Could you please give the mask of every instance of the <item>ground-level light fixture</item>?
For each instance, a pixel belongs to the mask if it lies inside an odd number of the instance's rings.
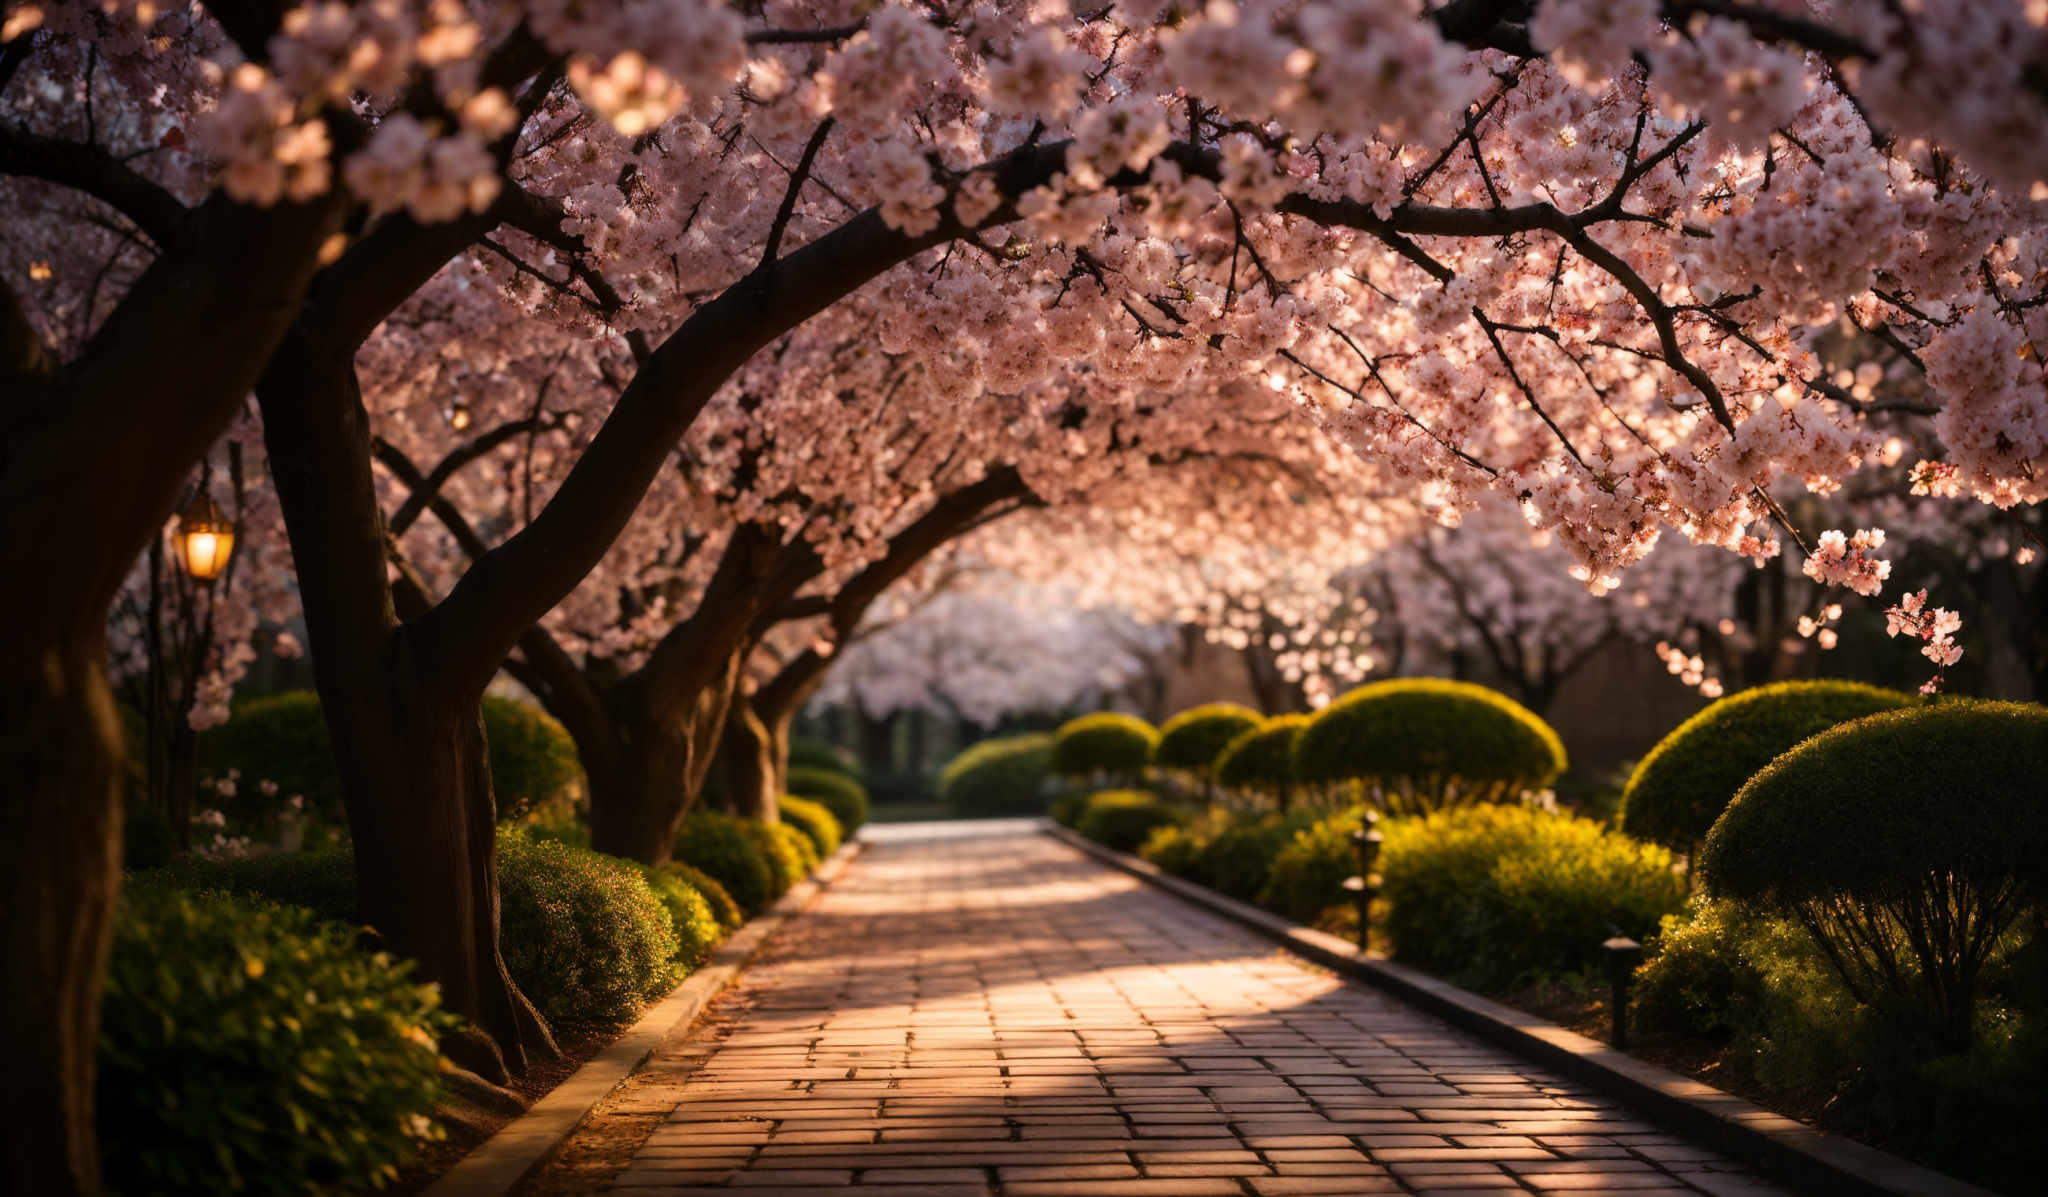
[[[225,571],[234,550],[235,530],[203,487],[178,515],[175,537],[178,558],[188,575],[201,584],[210,584]]]

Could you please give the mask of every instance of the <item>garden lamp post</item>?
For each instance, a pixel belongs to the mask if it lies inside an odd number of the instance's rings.
[[[1641,945],[1633,939],[1618,934],[1601,944],[1606,957],[1609,975],[1612,1018],[1611,1044],[1618,1050],[1627,1050],[1627,1001],[1629,984],[1642,953]]]
[[[225,572],[234,550],[235,530],[203,487],[179,514],[175,536],[179,561],[188,575],[201,585],[208,587]]]
[[[472,411],[465,402],[458,400],[452,407],[449,414],[449,424],[454,431],[461,432],[466,430],[472,422]]]
[[[1350,835],[1359,872],[1344,882],[1344,888],[1351,893],[1356,906],[1358,923],[1357,942],[1360,954],[1364,955],[1369,950],[1370,906],[1382,886],[1382,876],[1374,870],[1385,838],[1376,828],[1377,812],[1366,810],[1362,825]]]

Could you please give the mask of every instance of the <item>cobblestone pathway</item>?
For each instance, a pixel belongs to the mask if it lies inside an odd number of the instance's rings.
[[[680,1050],[658,1056],[625,1105],[599,1118],[637,1115],[651,1131],[612,1182],[619,1194],[847,1191],[864,1194],[1203,1194],[1592,1192],[1748,1194],[1775,1192],[1731,1162],[1638,1120],[1627,1110],[1373,992],[1302,965],[1253,936],[1020,827],[985,834],[885,833],[811,910],[791,926]]]

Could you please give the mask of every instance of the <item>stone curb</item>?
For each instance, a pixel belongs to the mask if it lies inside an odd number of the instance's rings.
[[[739,975],[773,935],[828,887],[860,852],[864,842],[851,835],[807,880],[800,882],[760,916],[742,925],[703,965],[650,1008],[632,1026],[522,1114],[497,1131],[422,1192],[422,1197],[498,1197],[511,1191],[584,1121],[595,1106],[673,1036],[687,1035],[706,1005]]]
[[[1703,1145],[1752,1164],[1773,1179],[1816,1194],[1901,1195],[1908,1197],[1996,1197],[1990,1191],[1851,1140],[1822,1132],[1687,1077],[1662,1069],[1557,1025],[1484,998],[1374,953],[1366,955],[1344,939],[1300,925],[1168,874],[1148,862],[1101,846],[1049,821],[1043,825],[1046,834],[1091,857],[1279,943],[1296,954],[1385,991],[1453,1025],[1538,1062],[1623,1101]]]

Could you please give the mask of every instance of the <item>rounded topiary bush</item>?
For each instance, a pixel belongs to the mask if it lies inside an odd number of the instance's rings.
[[[772,902],[805,878],[818,862],[815,847],[807,836],[795,827],[784,823],[769,824],[743,819],[741,823],[747,833],[754,839],[770,869]]]
[[[1431,677],[1382,681],[1353,690],[1314,716],[1295,742],[1293,760],[1297,779],[1312,784],[1356,780],[1367,784],[1390,810],[1416,812],[1469,801],[1497,801],[1549,786],[1568,764],[1562,742],[1543,720],[1508,697],[1482,686]]]
[[[967,748],[953,758],[941,772],[938,782],[938,796],[956,813],[966,815],[1032,815],[1044,813],[1047,806],[1046,784],[1053,766],[1054,736],[1035,733],[984,740]]]
[[[137,884],[124,893],[109,961],[100,1023],[98,1096],[106,1186],[115,1192],[303,1194],[316,1191],[365,1191],[391,1182],[419,1139],[440,1136],[432,1118],[439,1096],[437,1039],[452,1021],[438,1009],[436,988],[412,981],[409,965],[355,948],[345,928],[322,922],[310,912],[218,894],[191,894],[166,885]]]
[[[1295,742],[1309,722],[1309,716],[1295,714],[1275,717],[1239,734],[1220,750],[1214,766],[1214,778],[1226,788],[1277,797],[1287,794],[1294,779],[1293,755]]]
[[[1099,712],[1070,720],[1055,732],[1054,770],[1064,776],[1087,776],[1100,774],[1136,778],[1151,758],[1159,734],[1142,719],[1116,712]]]
[[[1385,843],[1378,863],[1389,912],[1384,922],[1396,956],[1464,984],[1495,991],[1599,968],[1602,942],[1616,930],[1641,941],[1658,929],[1662,917],[1682,907],[1685,889],[1667,849],[1632,839],[1589,819],[1518,805],[1483,804],[1382,822]]]
[[[634,866],[669,916],[671,928],[678,944],[671,959],[686,969],[694,969],[703,963],[724,937],[724,932],[706,896],[670,866],[650,866],[625,861]]]
[[[721,933],[728,934],[742,925],[747,916],[722,883],[695,866],[678,859],[661,866],[663,870],[675,875],[699,893],[706,901]]]
[[[844,838],[842,826],[832,810],[825,803],[793,794],[781,796],[778,804],[781,817],[804,833],[811,841],[821,859],[837,851]]]
[[[187,855],[165,867],[137,874],[134,883],[175,888],[187,891],[213,891],[307,909],[327,920],[352,926],[357,920],[356,882],[351,854],[341,851],[274,853],[243,859],[215,860]]]
[[[575,745],[565,728],[550,715],[524,702],[487,694],[481,704],[488,745],[494,792],[501,817],[520,817],[557,822],[565,821],[576,801],[582,797],[585,779]]]
[[[791,769],[802,768],[830,771],[858,780],[859,772],[854,761],[845,750],[826,741],[810,737],[797,736],[790,739],[787,764]]]
[[[1182,817],[1179,811],[1148,791],[1117,790],[1097,792],[1089,797],[1076,825],[1078,834],[1117,851],[1132,852],[1145,842],[1155,829],[1180,822]]]
[[[553,841],[537,840],[516,829],[504,829],[498,836],[501,950],[509,974],[543,1015],[551,1020],[615,1022],[633,1018],[648,999],[670,988],[680,975],[674,963],[679,945],[668,913],[634,864]]]
[[[1358,872],[1356,851],[1349,837],[1363,825],[1362,807],[1319,818],[1307,827],[1299,828],[1273,855],[1265,887],[1258,897],[1259,903],[1296,921],[1315,924],[1326,922],[1329,911],[1351,901],[1342,883]]]
[[[314,815],[335,822],[344,817],[341,786],[318,696],[309,691],[289,691],[237,702],[228,721],[197,734],[195,748],[197,772],[203,778],[224,778],[232,768],[242,774],[233,796],[208,796],[204,799],[240,822],[272,816],[289,796],[301,795]],[[276,795],[262,795],[258,782],[267,780],[277,784]]]
[[[2048,772],[2048,707],[2016,703],[1951,701],[1866,716],[1809,738],[1765,767],[1744,785],[1708,833],[1700,857],[1700,876],[1708,892],[1752,909],[1791,915],[1816,939],[1858,1001],[1911,1018],[1954,1047],[1970,1041],[1976,982],[2016,918],[2048,894],[2048,806],[2041,801]]]
[[[1163,768],[1182,771],[1204,778],[1210,777],[1223,750],[1239,737],[1262,726],[1261,715],[1248,708],[1234,703],[1211,703],[1188,709],[1172,717],[1161,726],[1151,762]]]
[[[1836,679],[1783,682],[1745,690],[1712,703],[1667,735],[1637,766],[1623,792],[1620,826],[1631,835],[1661,843],[1677,852],[1695,853],[1715,821],[1745,783],[1772,760],[1812,736],[1844,722],[1907,705],[1912,700],[1903,693]]]
[[[674,848],[675,858],[708,874],[720,884],[744,913],[753,916],[766,908],[781,892],[775,888],[775,875],[759,841],[748,829],[748,822],[722,812],[699,809],[686,817],[679,829]]]
[[[861,782],[845,772],[795,764],[792,759],[785,788],[788,793],[824,804],[837,820],[843,833],[850,833],[868,820],[870,801],[867,789]]]
[[[1314,818],[1261,812],[1235,813],[1197,852],[1189,876],[1197,882],[1235,899],[1250,902],[1265,890],[1276,855],[1293,840],[1296,833],[1312,824]]]

